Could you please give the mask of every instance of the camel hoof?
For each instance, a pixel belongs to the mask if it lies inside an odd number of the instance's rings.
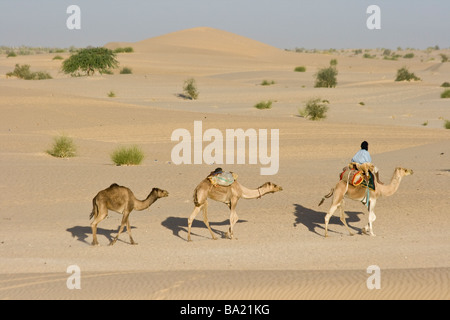
[[[349,236],[354,236],[354,234],[353,233],[349,233]]]

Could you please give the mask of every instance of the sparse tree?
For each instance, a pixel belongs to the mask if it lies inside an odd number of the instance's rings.
[[[102,74],[113,68],[117,68],[119,64],[116,59],[116,55],[113,51],[106,48],[99,47],[97,48],[90,48],[82,49],[78,52],[72,55],[67,59],[63,61],[62,67],[62,71],[67,74],[77,75],[84,72],[87,76],[93,75],[97,71]]]

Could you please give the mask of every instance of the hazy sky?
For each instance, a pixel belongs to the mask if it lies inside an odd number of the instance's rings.
[[[188,28],[206,26],[233,32],[283,49],[299,47],[324,49],[331,48],[391,48],[404,47],[423,48],[438,45],[442,48],[450,48],[450,0],[266,0],[55,0],[0,0],[0,45],[13,46],[27,45],[32,46],[67,47],[73,45],[78,47],[91,46],[101,46],[111,41],[126,41],[133,42]],[[369,16],[366,12],[369,5],[378,5],[381,9],[381,30],[370,30],[365,26]],[[81,30],[69,30],[65,24],[70,15],[65,12],[70,5],[78,5],[81,10]]]

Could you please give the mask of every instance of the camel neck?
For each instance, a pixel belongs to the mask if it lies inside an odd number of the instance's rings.
[[[389,185],[384,185],[378,184],[378,186],[377,186],[380,190],[382,195],[385,196],[390,196],[394,194],[398,190],[402,177],[397,174],[397,172],[394,172],[394,174]]]
[[[266,192],[260,187],[256,189],[249,189],[243,186],[241,186],[243,192],[242,197],[242,198],[247,199],[258,199],[262,197]]]
[[[156,195],[153,192],[148,195],[148,196],[144,201],[138,200],[136,198],[135,205],[135,210],[140,211],[144,210],[148,208],[158,199]]]

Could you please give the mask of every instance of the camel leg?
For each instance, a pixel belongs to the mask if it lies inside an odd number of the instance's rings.
[[[205,202],[203,206],[203,219],[205,224],[210,232],[211,235],[213,240],[217,240],[217,239],[214,234],[210,227],[209,222],[207,216],[208,206],[208,202]]]
[[[130,240],[130,243],[133,245],[138,245],[138,243],[136,243],[132,237],[131,232],[131,228],[129,220],[129,217],[127,220],[127,232],[129,236]]]
[[[190,233],[191,235],[191,227],[193,222],[195,218],[198,214],[203,206],[202,204],[201,206],[195,207],[194,210],[188,219],[188,242],[189,242],[193,241],[191,239]]]
[[[230,211],[231,209],[230,216],[230,225],[228,233],[227,231],[227,236],[229,239],[233,239],[234,237],[233,232],[234,226],[237,222],[238,220],[238,216],[236,210],[237,203],[232,203],[230,206]]]
[[[129,214],[128,212],[124,212],[123,214],[123,218],[117,235],[116,236],[110,243],[109,245],[112,246],[115,244],[118,239],[120,235],[123,231],[124,228],[127,223],[127,221]]]
[[[326,216],[325,217],[325,237],[328,237],[328,226],[330,218],[331,218],[338,207],[338,205],[333,204],[330,209]]]
[[[376,219],[376,216],[374,212],[374,208],[376,203],[376,200],[370,199],[369,215],[367,227],[364,227],[363,231],[365,234],[369,233],[371,237],[372,236],[374,237],[376,236],[373,231],[373,223]]]
[[[345,212],[343,208],[343,201],[340,206],[339,205],[341,216],[340,214],[340,219],[341,221],[346,227],[348,231],[350,236],[352,236],[354,235],[351,231],[348,225],[347,224],[346,219]]]
[[[93,237],[92,245],[94,246],[98,246],[99,244],[97,238],[97,227],[98,223],[99,223],[106,218],[107,214],[107,211],[105,214],[104,210],[102,210],[99,208],[98,214],[91,224],[91,226]]]

